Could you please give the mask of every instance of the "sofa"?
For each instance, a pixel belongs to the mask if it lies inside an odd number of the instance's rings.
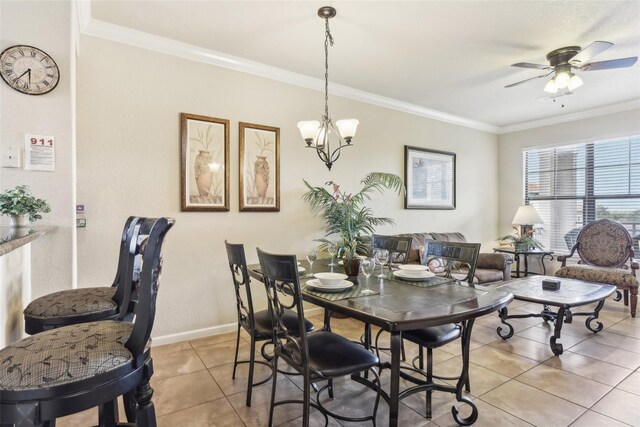
[[[474,284],[485,285],[511,279],[511,266],[513,259],[509,254],[493,253],[479,253],[476,269],[474,276]],[[412,263],[417,264],[421,263],[420,252],[420,247],[424,247],[425,243],[425,239],[448,242],[468,242],[463,234],[456,232],[439,233],[431,232],[423,232],[421,233],[410,233],[398,234],[398,236],[403,236],[412,237],[412,244],[407,263]]]

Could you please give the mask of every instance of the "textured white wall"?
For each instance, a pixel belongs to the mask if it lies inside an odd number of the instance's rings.
[[[43,216],[42,224],[56,225],[57,229],[34,242],[32,246],[32,281],[34,298],[58,290],[72,287],[74,279],[74,256],[75,244],[74,167],[73,124],[71,112],[73,102],[72,87],[72,76],[74,72],[71,53],[71,2],[31,1],[2,1],[0,5],[1,11],[1,35],[0,50],[16,44],[32,45],[42,49],[54,58],[60,69],[61,80],[55,90],[42,96],[30,96],[17,92],[4,83],[0,81],[1,129],[1,147],[23,147],[25,133],[52,135],[56,137],[56,172],[26,171],[22,169],[0,168],[0,191],[23,184],[29,185],[36,196],[46,199],[51,205],[52,212]]]
[[[533,129],[499,135],[499,230],[502,235],[511,232],[511,222],[518,206],[523,203],[522,151],[528,147],[546,145],[561,145],[640,134],[640,109],[628,111]],[[550,271],[555,271],[559,264],[554,263]]]
[[[353,148],[347,149],[329,173],[314,153],[304,148],[296,126],[297,120],[318,118],[323,108],[323,93],[82,35],[78,63],[78,201],[87,204],[88,227],[78,231],[78,283],[83,286],[110,282],[115,268],[118,237],[124,220],[131,214],[150,216],[167,215],[176,218],[177,224],[169,234],[165,252],[165,262],[154,335],[159,336],[234,322],[236,317],[234,298],[223,241],[244,242],[249,262],[257,262],[255,247],[275,252],[301,254],[312,239],[322,236],[321,223],[300,198],[304,191],[302,178],[317,185],[334,180],[355,191],[359,181],[369,171],[384,171],[403,175],[403,148],[405,144],[457,152],[457,209],[453,211],[404,211],[402,198],[389,193],[375,197],[371,205],[377,215],[394,217],[397,226],[378,230],[382,233],[418,231],[461,231],[472,241],[489,242],[497,233],[497,136],[335,97],[329,99],[333,118],[359,118],[360,126]],[[231,213],[180,213],[180,149],[179,112],[230,119],[230,173]],[[281,213],[238,213],[238,121],[276,126],[281,128]]]

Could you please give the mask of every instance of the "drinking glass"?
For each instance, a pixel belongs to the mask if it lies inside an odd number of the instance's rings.
[[[327,251],[331,257],[331,261],[328,265],[328,266],[333,267],[338,265],[334,263],[334,258],[337,252],[337,246],[335,243],[331,242],[326,245]]]
[[[388,250],[384,249],[377,249],[375,253],[375,258],[376,262],[381,266],[380,274],[375,277],[384,278],[385,278],[384,272],[383,269],[383,265],[387,262],[389,255],[389,254]]]
[[[362,258],[360,264],[362,272],[366,279],[365,282],[365,286],[363,290],[362,288],[361,294],[366,295],[376,293],[369,288],[369,278],[374,271],[375,267],[375,259],[371,258]]]
[[[317,258],[317,247],[313,247],[308,249],[306,253],[306,258],[310,265],[310,270],[306,277],[313,277],[313,265]]]

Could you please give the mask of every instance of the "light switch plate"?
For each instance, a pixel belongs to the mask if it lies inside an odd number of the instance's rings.
[[[21,168],[20,148],[2,148],[2,167],[13,168]]]

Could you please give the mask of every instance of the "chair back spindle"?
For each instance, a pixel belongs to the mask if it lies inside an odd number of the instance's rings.
[[[255,329],[254,310],[251,291],[250,281],[244,248],[243,244],[234,244],[228,243],[225,239],[225,243],[229,265],[233,280],[236,298],[236,302],[238,319],[239,324],[245,328],[252,331]]]
[[[302,297],[297,266],[297,260],[295,255],[279,255],[267,253],[257,248],[258,255],[274,330],[274,341],[275,351],[292,366],[296,366],[304,372],[313,372],[318,375],[323,376],[309,367],[309,353],[306,334],[302,333],[298,336],[289,333],[284,321],[285,310],[296,310],[298,319],[298,331],[305,331],[305,323]]]
[[[428,266],[430,270],[436,273],[444,273],[444,277],[453,278],[452,272],[455,270],[465,274],[462,280],[468,282],[472,287],[480,247],[480,243],[471,243],[449,242],[430,240],[425,239],[425,252],[423,260],[423,264]]]
[[[372,237],[372,255],[375,249],[386,249],[389,253],[389,260],[393,263],[405,264],[408,260],[413,238],[409,236],[387,236],[374,234]]]
[[[140,224],[136,225],[138,232],[131,241],[129,256],[129,266],[127,273],[132,283],[135,258],[138,254],[142,255],[142,263],[139,282],[136,281],[137,299],[134,304],[129,305],[133,311],[135,322],[130,336],[125,345],[137,360],[143,354],[151,333],[155,317],[157,293],[159,287],[162,268],[162,248],[166,234],[176,221],[170,218],[147,218]],[[147,237],[139,243],[139,235],[148,233]]]

